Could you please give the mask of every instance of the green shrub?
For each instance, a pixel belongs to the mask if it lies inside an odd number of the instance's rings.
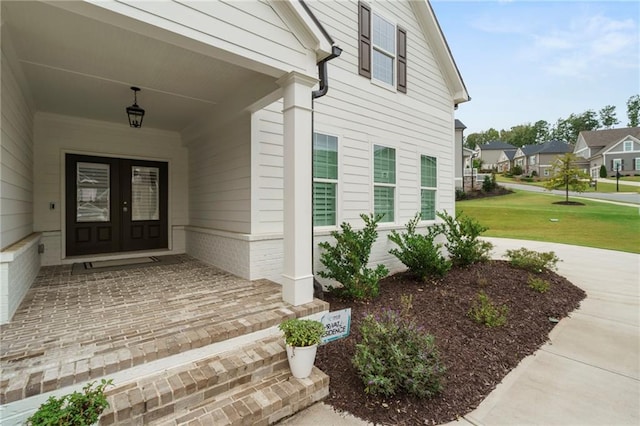
[[[104,393],[106,387],[112,385],[112,380],[108,380],[102,379],[101,383],[94,387],[95,382],[90,382],[84,387],[82,393],[76,391],[58,398],[53,395],[44,403],[39,408],[32,416],[27,419],[27,424],[35,426],[56,425],[75,426],[92,425],[96,423],[104,410],[109,407],[106,397]]]
[[[519,165],[515,165],[512,170],[512,174],[515,176],[518,176],[522,174],[523,172],[522,167]]]
[[[506,255],[512,265],[518,268],[527,270],[531,272],[535,272],[540,273],[546,269],[551,270],[557,270],[557,262],[560,260],[553,251],[549,252],[538,252],[527,249],[523,247],[516,250],[507,250]]]
[[[438,212],[437,216],[443,220],[443,223],[436,225],[439,231],[446,236],[447,242],[444,244],[454,265],[463,266],[490,260],[490,252],[493,246],[490,242],[480,240],[479,235],[488,229],[481,225],[476,221],[459,213],[454,218],[446,212]]]
[[[446,368],[441,364],[433,336],[424,332],[408,317],[403,317],[393,310],[386,310],[377,315],[368,314],[361,323],[359,329],[362,339],[356,346],[356,351],[352,361],[365,387],[365,392],[371,394],[392,395],[401,390],[418,397],[429,397],[438,393],[442,388],[441,379]]]
[[[409,272],[417,276],[420,280],[425,281],[431,276],[441,277],[445,275],[451,267],[452,263],[441,254],[442,243],[435,243],[435,238],[441,233],[437,227],[429,227],[425,235],[414,232],[420,219],[420,213],[418,213],[406,225],[406,232],[401,234],[393,230],[388,238],[400,248],[393,248],[388,252],[396,257],[408,268]]]
[[[550,283],[546,280],[530,275],[528,279],[528,286],[533,290],[539,293],[544,293],[549,290],[550,286]]]
[[[375,270],[367,267],[372,245],[377,237],[377,224],[383,215],[370,215],[360,214],[365,223],[363,230],[354,231],[349,223],[344,222],[340,225],[342,232],[332,231],[331,235],[336,241],[335,247],[328,242],[319,242],[319,247],[325,250],[321,255],[321,262],[327,269],[318,273],[321,277],[334,279],[342,284],[343,288],[329,288],[342,296],[351,299],[373,299],[379,294],[379,280],[388,274],[388,269],[383,265],[377,265]]]
[[[477,298],[473,303],[468,313],[471,318],[479,324],[483,324],[489,327],[495,327],[504,325],[507,320],[508,308],[505,304],[500,307],[495,306],[488,296],[482,290],[477,294]]]
[[[455,193],[455,199],[456,201],[460,201],[466,199],[467,197],[467,195],[465,191],[461,188],[456,188]]]
[[[315,345],[321,343],[322,337],[325,334],[326,330],[321,321],[306,319],[292,318],[286,320],[279,324],[279,328],[284,334],[284,338],[287,345],[298,347],[306,347]]]
[[[493,188],[491,180],[491,178],[489,175],[485,175],[483,181],[482,186],[482,190],[485,192],[492,192]]]
[[[599,174],[600,178],[607,178],[607,169],[605,165],[603,163],[600,167]]]

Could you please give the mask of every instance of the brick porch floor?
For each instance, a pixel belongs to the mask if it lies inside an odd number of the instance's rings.
[[[314,314],[328,309],[328,304],[319,300],[296,308],[282,301],[280,286],[267,280],[249,281],[237,277],[182,254],[178,263],[117,271],[71,275],[71,265],[41,268],[39,275],[10,323],[0,326],[0,405],[127,369],[134,366],[276,325],[284,318]]]

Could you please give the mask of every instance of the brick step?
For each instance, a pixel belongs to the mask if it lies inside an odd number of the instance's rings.
[[[206,400],[199,404],[153,422],[149,425],[238,425],[269,425],[290,416],[307,407],[327,397],[329,393],[329,377],[321,371],[314,367],[310,376],[305,379],[299,379],[292,377],[288,369],[279,371],[267,376],[258,382],[251,382],[236,387],[229,391]]]
[[[177,424],[176,419],[192,413],[194,407],[204,407],[213,401],[223,400],[229,402],[225,411],[212,410],[217,414],[233,414],[234,405],[241,406],[237,401],[242,399],[253,393],[258,393],[253,398],[261,407],[255,412],[260,416],[273,416],[276,410],[287,411],[286,406],[297,407],[307,401],[323,397],[323,388],[315,382],[325,383],[324,387],[328,393],[328,377],[319,371],[314,372],[316,379],[296,385],[297,393],[295,398],[282,395],[280,407],[274,395],[282,394],[282,388],[289,378],[290,374],[282,337],[278,334],[242,346],[238,348],[190,362],[153,374],[121,384],[107,392],[110,408],[101,416],[100,425],[120,424],[145,425],[154,422],[158,424]],[[268,391],[268,401],[273,400],[273,404],[260,405],[259,401],[264,401],[264,392],[253,387],[260,386],[266,389],[275,388]],[[254,416],[255,403],[249,413]],[[205,416],[210,415],[209,410],[200,414]]]

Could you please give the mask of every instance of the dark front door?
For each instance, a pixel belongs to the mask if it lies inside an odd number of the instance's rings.
[[[168,205],[168,168],[166,162],[161,162],[66,154],[66,255],[79,255],[168,248],[168,223],[167,219]]]

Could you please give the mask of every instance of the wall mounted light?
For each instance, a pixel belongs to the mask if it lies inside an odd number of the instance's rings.
[[[134,104],[126,108],[127,113],[130,126],[136,128],[140,128],[142,125],[143,118],[145,114],[145,110],[141,108],[137,105],[137,92],[141,90],[140,88],[136,87],[130,87],[134,92]]]

